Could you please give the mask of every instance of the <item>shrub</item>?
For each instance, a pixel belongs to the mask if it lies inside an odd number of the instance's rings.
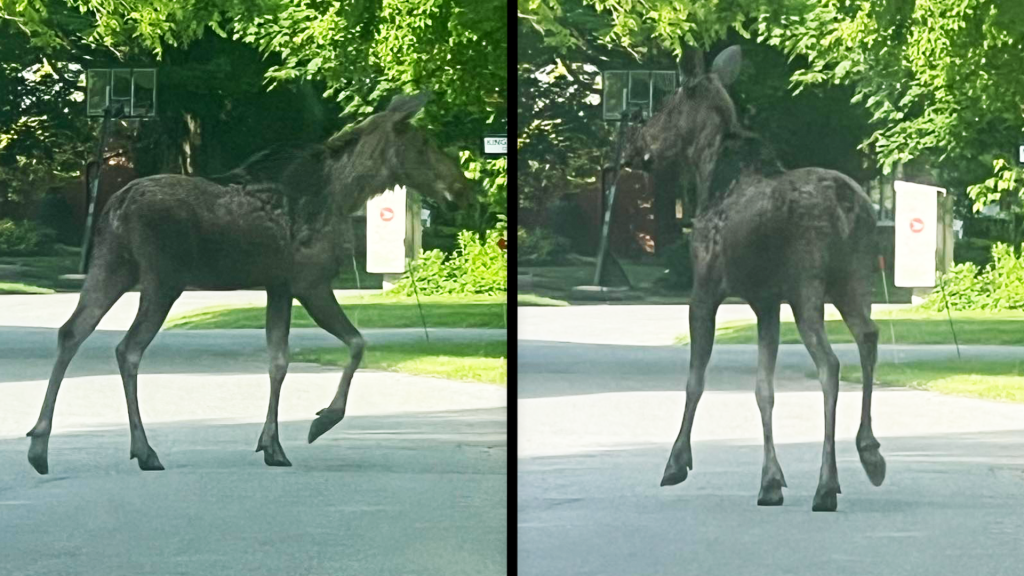
[[[971,310],[994,311],[1024,309],[1024,254],[1005,243],[997,243],[992,246],[990,262],[981,270],[971,262],[956,265],[940,279],[940,287],[944,289],[951,310]],[[941,289],[933,292],[922,306],[926,308],[941,311],[947,309]]]
[[[0,222],[0,255],[38,255],[51,253],[56,241],[56,232],[31,221],[15,221],[3,218]]]
[[[922,305],[923,308],[941,311],[946,309],[942,290],[944,289],[951,310],[980,310],[984,291],[977,266],[971,262],[954,265],[949,271],[940,278],[940,289],[934,291]]]
[[[450,256],[439,250],[422,251],[412,270],[404,275],[396,284],[393,292],[411,296],[417,292],[421,295],[467,294],[495,295],[507,292],[507,252],[501,247],[506,233],[503,221],[499,221],[499,226],[487,232],[482,243],[476,232],[462,231],[458,236],[458,248]],[[415,290],[410,273],[415,273]]]
[[[570,250],[570,241],[543,228],[527,229],[520,226],[517,230],[517,237],[516,248],[518,265],[531,265],[554,264],[564,259]]]

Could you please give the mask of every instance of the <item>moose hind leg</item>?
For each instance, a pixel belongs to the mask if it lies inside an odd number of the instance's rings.
[[[873,385],[873,373],[877,358],[877,348],[879,333],[877,326],[870,318],[870,296],[852,297],[841,295],[834,298],[834,302],[852,333],[858,346],[862,371],[863,392],[861,420],[856,439],[856,444],[862,465],[869,479],[874,486],[880,486],[884,480],[886,471],[886,463],[879,450],[880,444],[873,434],[871,416],[871,400]]]
[[[78,305],[70,318],[58,331],[58,357],[53,367],[38,420],[27,436],[31,437],[28,459],[33,468],[40,474],[48,474],[48,441],[51,430],[56,398],[67,368],[80,346],[95,329],[102,318],[135,281],[131,274],[126,271],[122,273],[107,273],[103,270],[96,269],[90,275],[83,287]]]
[[[812,511],[835,511],[837,507],[837,495],[841,493],[838,478],[835,450],[835,422],[839,383],[839,362],[827,339],[824,326],[824,291],[818,283],[811,282],[810,289],[802,290],[798,297],[791,303],[800,335],[816,366],[824,397],[825,432],[823,446],[822,463],[817,490],[813,502]]]
[[[116,347],[116,355],[124,387],[128,412],[131,437],[130,459],[137,459],[139,466],[143,471],[164,469],[157,455],[148,442],[139,411],[137,396],[137,378],[139,365],[144,352],[158,332],[174,302],[181,293],[181,289],[143,288],[140,299],[139,311],[125,338]]]
[[[361,361],[365,346],[365,342],[358,330],[346,317],[327,284],[299,295],[298,299],[316,323],[326,331],[343,341],[350,349],[350,360],[344,369],[336,394],[329,406],[319,411],[318,417],[311,425],[308,436],[308,442],[311,443],[342,420],[345,414],[348,394],[352,378]]]
[[[786,482],[776,455],[773,439],[772,426],[772,412],[774,404],[773,378],[777,356],[780,335],[779,312],[779,303],[771,304],[754,306],[758,321],[758,340],[759,354],[756,387],[756,398],[762,422],[764,441],[764,455],[760,490],[757,503],[762,506],[777,506],[783,503],[782,487],[786,487]]]
[[[268,291],[266,332],[268,349],[270,357],[270,396],[266,420],[255,451],[263,451],[265,463],[270,466],[292,466],[280,444],[278,428],[278,408],[281,388],[288,369],[288,340],[290,324],[292,296],[286,291]]]

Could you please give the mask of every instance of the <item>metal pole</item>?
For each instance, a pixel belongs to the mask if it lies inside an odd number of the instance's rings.
[[[610,230],[610,221],[612,214],[617,183],[620,172],[619,164],[621,160],[623,135],[625,131],[625,125],[628,120],[624,118],[619,123],[615,155],[613,167],[615,174],[610,189],[601,191],[604,198],[606,193],[606,201],[598,254],[594,282],[594,286],[600,286],[606,253],[608,249],[608,238]],[[604,183],[604,170],[602,170],[602,188]]]
[[[82,255],[80,265],[81,274],[86,274],[88,270],[88,264],[92,246],[91,241],[95,209],[98,193],[99,178],[103,163],[103,157],[108,133],[109,123],[113,115],[113,106],[109,104],[105,107],[100,136],[97,148],[95,170],[90,174],[87,169],[87,177],[91,176],[89,183],[89,194],[86,221],[83,239]]]

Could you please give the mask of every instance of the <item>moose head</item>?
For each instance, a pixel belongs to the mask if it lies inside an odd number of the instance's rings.
[[[725,88],[738,78],[742,59],[739,46],[732,46],[719,54],[713,62],[710,72],[705,71],[703,51],[689,46],[684,55],[682,87],[664,103],[659,111],[634,133],[622,156],[622,167],[652,171],[659,163],[675,163],[687,174],[692,174],[696,184],[699,210],[707,198],[711,177],[723,139],[731,133],[740,131],[735,106]]]
[[[333,180],[342,188],[357,188],[375,194],[397,185],[409,187],[437,201],[453,200],[463,205],[468,204],[473,195],[472,182],[465,177],[457,159],[445,154],[425,131],[410,122],[430,99],[430,93],[424,92],[410,96],[400,95],[395,97],[386,110],[371,116],[359,123],[344,130],[330,139],[326,146],[336,158],[333,164]],[[361,193],[357,198],[356,204],[366,201]]]

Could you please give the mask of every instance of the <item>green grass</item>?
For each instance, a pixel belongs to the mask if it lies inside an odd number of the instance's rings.
[[[420,297],[427,326],[433,328],[506,328],[506,296],[462,296],[424,296]],[[345,297],[339,300],[348,318],[359,328],[413,328],[423,326],[414,297],[376,295]],[[194,311],[168,319],[164,328],[177,329],[265,328],[265,308],[257,306],[232,308],[218,307]],[[294,302],[292,312],[292,327],[297,328],[317,326],[300,305]]]
[[[34,256],[28,257],[0,256],[0,282],[17,286],[23,291],[8,293],[50,293],[48,292],[24,292],[31,289],[55,291],[80,289],[81,281],[60,280],[60,275],[77,274],[80,262],[80,249],[59,245],[54,256]]]
[[[368,345],[361,366],[365,368],[444,378],[454,380],[470,381],[507,386],[507,341],[498,341],[397,343]],[[292,361],[315,363],[334,366],[344,366],[349,360],[348,350],[342,347],[300,350],[292,354]]]
[[[0,294],[50,294],[54,293],[54,290],[47,288],[20,283],[0,282]]]
[[[519,293],[517,296],[517,306],[553,306],[558,307],[565,306],[569,306],[569,303],[563,300],[559,300],[536,295],[534,294],[525,294]]]
[[[896,364],[878,364],[875,379],[880,385],[901,386],[948,394],[994,400],[1024,402],[1024,361],[973,361],[944,360]],[[849,365],[841,368],[841,380],[861,383],[860,365]]]
[[[880,344],[891,344],[894,330],[896,344],[952,344],[953,340],[946,314],[913,308],[873,313],[873,318],[880,329]],[[981,312],[953,312],[953,320],[959,344],[992,345],[1024,345],[1024,311],[1008,311],[999,313]],[[715,344],[757,344],[757,329],[756,322],[724,323],[716,328]],[[853,339],[849,331],[841,320],[827,320],[825,326],[830,343],[852,343]],[[780,340],[784,344],[797,344],[802,342],[793,322],[782,322]],[[689,343],[688,334],[678,337],[676,342]]]

